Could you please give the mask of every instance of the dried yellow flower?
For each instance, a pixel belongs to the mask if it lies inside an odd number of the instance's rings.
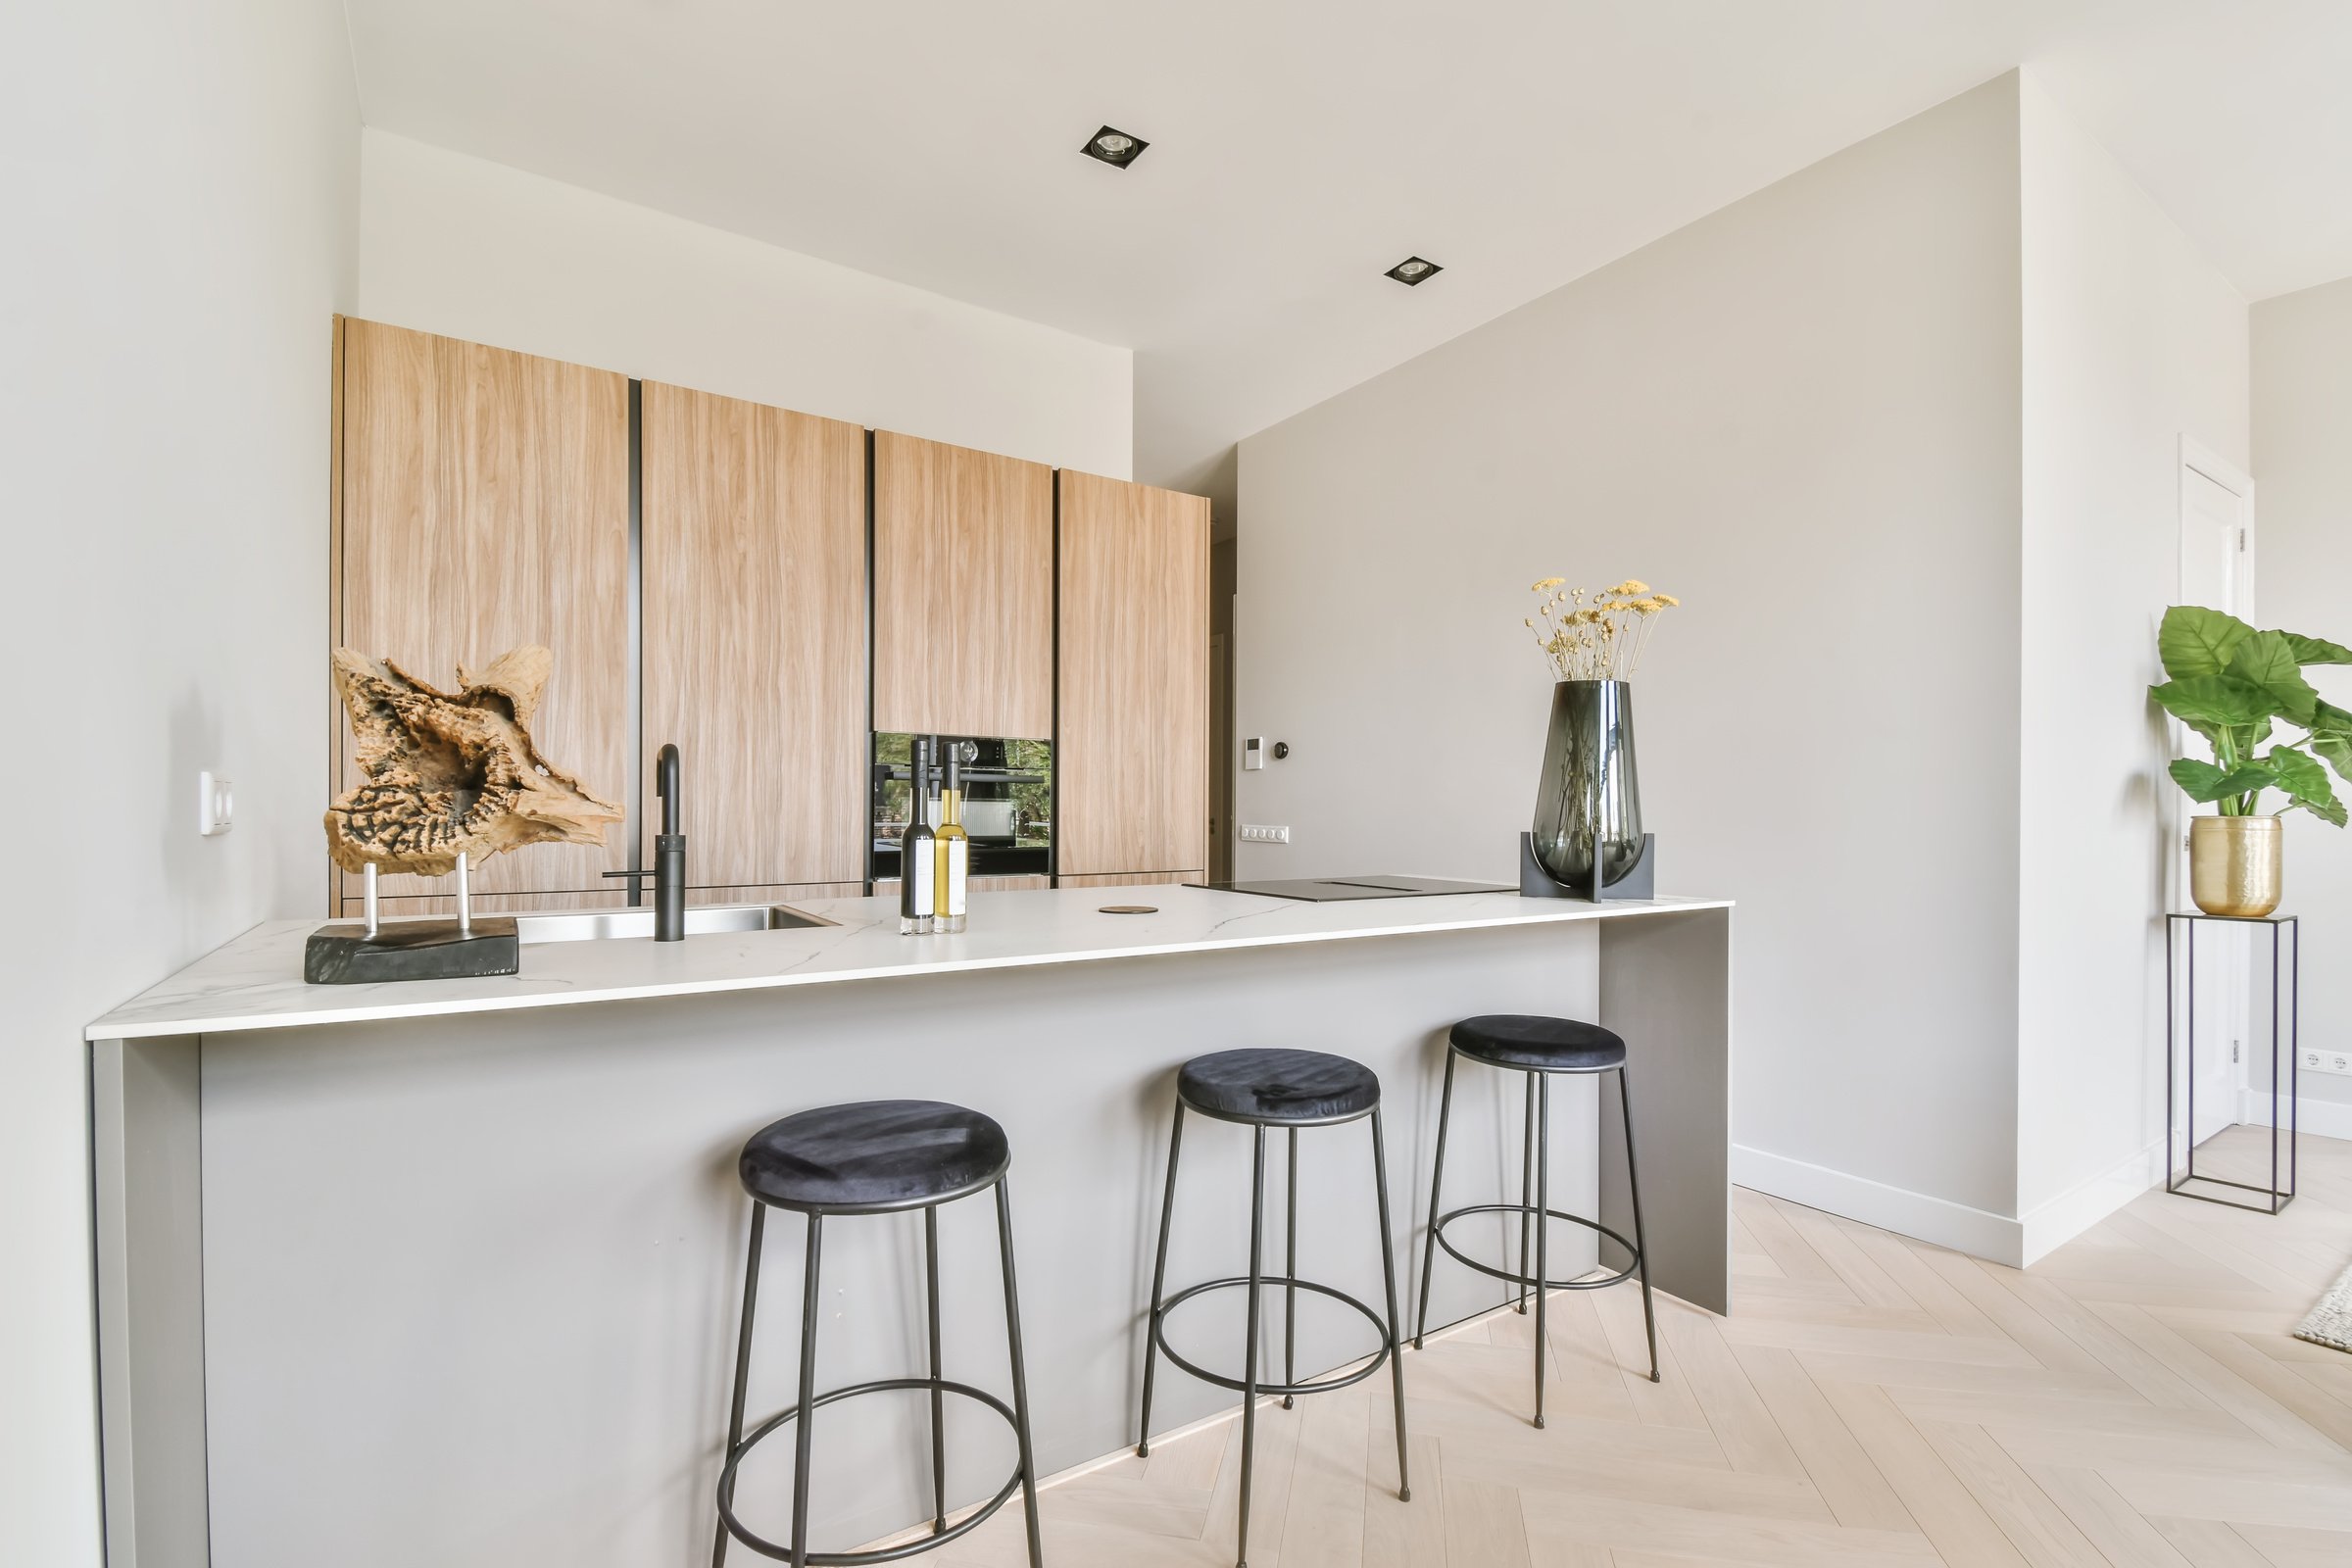
[[[1673,595],[1651,592],[1646,582],[1631,577],[1598,592],[1566,586],[1566,579],[1554,576],[1539,579],[1530,588],[1544,597],[1538,609],[1542,618],[1523,618],[1562,680],[1623,680],[1631,677],[1642,659],[1655,614],[1682,602]]]

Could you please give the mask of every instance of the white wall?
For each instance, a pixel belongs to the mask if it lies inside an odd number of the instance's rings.
[[[2335,283],[2261,302],[2253,308],[2253,471],[2257,477],[2258,605],[2262,623],[2352,643],[2352,278]],[[2296,811],[2287,818],[2286,908],[2304,915],[2309,949],[2302,971],[2309,981],[2302,1021],[2306,1043],[2337,1050],[2352,1048],[2352,993],[2334,982],[2352,949],[2352,836]],[[2352,1079],[2306,1072],[2299,1085],[2303,1100],[2352,1107]],[[2352,709],[2352,667],[2307,670],[2329,702]],[[2352,1136],[2352,1112],[2327,1119],[2337,1136]]]
[[[9,477],[9,591],[0,628],[13,740],[0,785],[14,896],[0,915],[6,1028],[0,1036],[0,1562],[69,1568],[99,1561],[83,1054],[77,1036],[88,1018],[258,919],[315,903],[320,806],[330,314],[354,304],[359,128],[348,43],[334,0],[95,1],[13,11],[0,60],[0,197],[11,238],[0,250],[0,471]],[[234,777],[239,823],[228,837],[201,840],[194,829],[195,774],[209,766]]]
[[[2060,1241],[2151,1185],[2161,1171],[2164,1102],[2164,922],[2175,788],[2164,772],[2170,740],[2143,688],[2162,677],[2153,643],[2157,619],[2180,595],[2179,460],[2183,433],[2241,467],[2248,462],[2248,306],[2235,288],[2029,74],[2021,90],[2024,324],[2024,495],[2019,894],[2019,1209],[2034,1253],[2037,1229]]]
[[[1593,588],[1633,573],[1682,596],[1637,682],[1642,780],[1668,891],[1737,896],[1738,1142],[1985,1220],[2014,1213],[2018,615],[2021,408],[2017,85],[2011,75],[1894,127],[1242,444],[1236,716],[1243,733],[1289,740],[1293,757],[1239,778],[1238,819],[1294,826],[1290,847],[1240,846],[1237,875],[1400,871],[1509,879],[1532,807],[1551,677],[1524,628],[1531,579],[1558,572]]]
[[[502,166],[371,129],[364,134],[359,315],[375,319],[1124,479],[1132,474],[1132,353]]]

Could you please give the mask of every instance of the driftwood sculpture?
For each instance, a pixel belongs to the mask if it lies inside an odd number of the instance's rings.
[[[553,665],[545,647],[526,646],[503,655],[478,674],[459,666],[460,691],[444,694],[384,661],[338,648],[333,659],[335,680],[358,741],[358,764],[368,780],[338,798],[323,818],[332,859],[355,873],[371,862],[381,870],[443,876],[455,869],[461,852],[475,865],[500,851],[541,842],[602,843],[606,826],[623,819],[622,809],[589,794],[576,778],[553,766],[537,754],[527,728]]]

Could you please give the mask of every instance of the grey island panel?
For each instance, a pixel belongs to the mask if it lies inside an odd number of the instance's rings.
[[[1129,1445],[1174,1069],[1188,1055],[1240,1045],[1301,1046],[1355,1055],[1382,1076],[1399,1267],[1417,1267],[1444,1029],[1466,1012],[1527,1009],[1600,1018],[1631,1041],[1647,1212],[1658,1287],[1719,1311],[1728,1296],[1729,906],[1661,903],[1604,917],[1439,927],[1411,915],[1384,933],[1115,957],[713,992],[91,1043],[110,1567],[313,1564],[324,1541],[349,1565],[707,1562],[748,1214],[732,1166],[744,1136],[788,1110],[834,1101],[913,1094],[973,1104],[1006,1126],[1040,1464],[1047,1473]],[[920,1365],[919,1224],[902,1217],[828,1227],[819,1384],[903,1373]],[[883,1535],[924,1514],[921,1400],[831,1407],[821,1416],[815,1543],[835,1549]],[[1367,1127],[1301,1136],[1302,1271],[1368,1299],[1379,1296]],[[1170,1284],[1241,1271],[1247,1237],[1248,1133],[1195,1122],[1177,1205]],[[991,1215],[969,1202],[942,1212],[949,1375],[1002,1390],[1005,1377]],[[1458,1085],[1447,1202],[1499,1200],[1517,1180],[1518,1080],[1483,1071]],[[793,1217],[772,1224],[752,1404],[763,1413],[791,1398],[800,1258]],[[1564,1206],[1622,1220],[1621,1185],[1601,1191],[1593,1156],[1615,1136],[1589,1084],[1557,1097],[1554,1184]],[[985,1496],[1010,1469],[1010,1439],[986,1417],[950,1415],[950,1501]],[[1170,1338],[1211,1365],[1239,1357],[1238,1292],[1189,1303]],[[1299,1366],[1327,1370],[1370,1348],[1360,1320],[1302,1301]],[[1501,1287],[1440,1259],[1432,1325],[1497,1305]],[[744,1470],[747,1517],[775,1526],[788,1496],[788,1444]],[[1154,1416],[1162,1431],[1229,1406],[1220,1392],[1169,1375]],[[1279,1258],[1279,1175],[1266,1246]],[[1499,1260],[1506,1230],[1498,1220],[1481,1251]]]

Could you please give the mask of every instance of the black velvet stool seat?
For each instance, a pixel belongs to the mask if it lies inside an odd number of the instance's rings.
[[[1390,1366],[1395,1399],[1400,1499],[1410,1500],[1396,1292],[1377,1076],[1358,1062],[1328,1054],[1287,1049],[1232,1050],[1194,1058],[1180,1068],[1152,1296],[1137,1454],[1148,1455],[1154,1373],[1158,1355],[1202,1381],[1240,1393],[1244,1398],[1237,1568],[1246,1568],[1257,1401],[1262,1395],[1280,1395],[1287,1409],[1298,1396],[1346,1388]],[[1333,1288],[1298,1276],[1298,1130],[1370,1118],[1387,1312],[1385,1320],[1363,1302]],[[1253,1128],[1254,1153],[1248,1275],[1207,1281],[1165,1297],[1165,1269],[1186,1109],[1208,1117]],[[1202,1293],[1236,1287],[1247,1288],[1245,1371],[1240,1379],[1201,1368],[1167,1345],[1163,1321],[1178,1305]],[[1296,1305],[1300,1290],[1338,1300],[1364,1317],[1381,1337],[1378,1350],[1362,1366],[1322,1379],[1299,1382],[1296,1370]],[[1276,1277],[1262,1273],[1262,1243],[1267,1131],[1288,1130],[1286,1271]],[[1280,1384],[1261,1380],[1258,1369],[1260,1295],[1266,1285],[1281,1285],[1285,1293],[1285,1374]]]
[[[1495,1066],[1555,1072],[1596,1072],[1619,1069],[1629,1055],[1624,1040],[1601,1026],[1576,1020],[1533,1015],[1504,1014],[1474,1017],[1455,1023],[1449,1033],[1450,1045],[1463,1054]]]
[[[1542,1015],[1498,1014],[1466,1018],[1450,1027],[1414,1345],[1418,1349],[1427,1326],[1431,1272],[1438,1246],[1469,1267],[1516,1286],[1516,1308],[1524,1314],[1531,1292],[1536,1304],[1534,1426],[1544,1427],[1545,1302],[1549,1291],[1596,1289],[1640,1276],[1653,1383],[1659,1381],[1654,1312],[1645,1258],[1626,1065],[1629,1053],[1623,1038],[1597,1024]],[[1550,1077],[1559,1074],[1615,1074],[1624,1121],[1625,1155],[1634,1230],[1631,1240],[1593,1219],[1548,1209],[1548,1104]],[[1442,1213],[1439,1207],[1457,1056],[1526,1075],[1521,1201],[1517,1203],[1477,1204]],[[1624,1250],[1630,1260],[1623,1268],[1598,1277],[1555,1281],[1548,1277],[1547,1219],[1557,1219],[1592,1230]],[[1464,1254],[1443,1233],[1452,1220],[1480,1213],[1517,1213],[1522,1223],[1518,1270],[1494,1267]],[[1528,1267],[1532,1228],[1534,1267]]]
[[[1179,1100],[1201,1113],[1222,1119],[1282,1125],[1329,1122],[1358,1117],[1377,1107],[1380,1090],[1377,1076],[1361,1064],[1337,1055],[1300,1050],[1234,1050],[1193,1058],[1179,1071]]]
[[[889,1101],[821,1107],[782,1118],[747,1140],[738,1165],[745,1190],[765,1204],[799,1210],[881,1212],[947,1201],[989,1187],[1004,1174],[1010,1161],[1008,1143],[999,1124],[983,1114],[936,1102]]]
[[[1025,1495],[1030,1568],[1043,1568],[1007,1192],[1010,1148],[1001,1126],[982,1113],[936,1102],[885,1100],[806,1110],[769,1124],[745,1143],[738,1165],[743,1187],[754,1200],[730,1425],[717,1494],[718,1528],[711,1561],[723,1565],[729,1539],[796,1567],[883,1563],[937,1548],[974,1529],[1005,1503],[1017,1488]],[[860,1552],[809,1550],[807,1540],[813,1417],[816,1408],[863,1394],[918,1389],[930,1391],[934,1534],[908,1544]],[[930,1376],[877,1380],[817,1394],[814,1383],[821,1230],[827,1218],[891,1214],[918,1208],[924,1213]],[[976,1387],[943,1378],[937,1217],[940,1205],[992,1189],[995,1194],[1012,1389],[1011,1406]],[[765,1215],[771,1205],[808,1216],[798,1401],[745,1434],[745,1406]],[[1019,1466],[990,1500],[950,1528],[945,1519],[944,1396],[952,1394],[993,1409],[1013,1428]],[[779,1545],[750,1531],[735,1512],[738,1466],[754,1446],[786,1424],[796,1425],[791,1545]]]

